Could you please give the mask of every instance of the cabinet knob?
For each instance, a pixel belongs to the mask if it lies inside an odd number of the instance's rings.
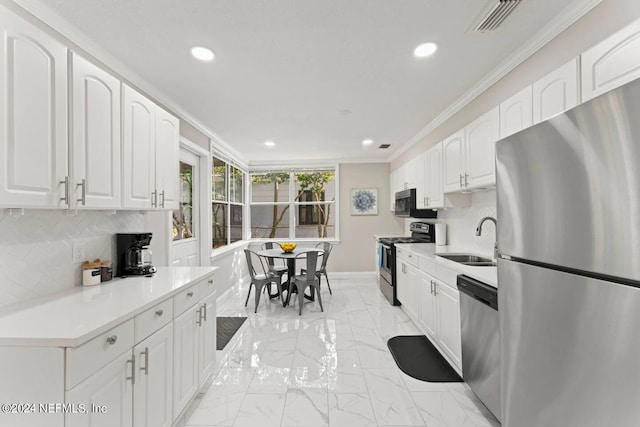
[[[117,340],[117,336],[115,335],[111,335],[113,336],[109,336],[106,340],[107,343],[111,345],[115,344]]]
[[[191,298],[192,296],[193,298],[193,293],[192,291],[187,293],[187,297]]]
[[[156,310],[155,315],[159,317],[163,315],[163,309],[158,309],[160,310]]]
[[[213,279],[209,279],[211,280],[208,280],[208,284],[212,285],[213,283]]]

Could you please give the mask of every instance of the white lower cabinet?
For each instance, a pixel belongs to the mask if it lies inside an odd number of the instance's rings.
[[[418,270],[410,264],[401,261],[397,272],[396,272],[398,291],[397,297],[405,311],[413,318],[417,318],[419,309],[418,296],[418,279],[419,281]]]
[[[128,427],[132,426],[133,398],[135,368],[131,351],[129,350],[67,392],[65,398],[65,404],[84,405],[88,414],[74,413],[66,413],[65,418],[65,427],[111,427],[115,426]],[[103,412],[95,408],[105,408]]]
[[[215,367],[216,357],[216,346],[217,342],[216,331],[216,303],[215,294],[213,294],[203,300],[201,308],[202,320],[199,334],[200,348],[198,365],[199,381],[200,386],[212,374]]]
[[[439,281],[434,281],[434,288],[437,316],[437,341],[439,345],[447,354],[453,363],[459,368],[461,367],[461,331],[460,318],[459,291],[444,283]]]
[[[172,414],[173,354],[173,324],[170,323],[134,347],[134,356],[136,360],[136,381],[134,385],[134,404],[133,423],[134,427],[170,427],[173,421]]]
[[[184,313],[174,320],[174,333],[173,394],[173,413],[176,416],[185,408],[193,395],[197,392],[199,384],[198,367],[199,336],[200,332],[200,307],[191,307]]]
[[[437,311],[436,298],[433,292],[433,287],[434,279],[430,276],[424,273],[421,273],[419,278],[420,282],[419,286],[420,308],[419,325],[423,328],[427,335],[433,339],[435,339],[437,332]]]

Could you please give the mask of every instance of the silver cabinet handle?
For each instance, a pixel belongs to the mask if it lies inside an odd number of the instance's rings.
[[[434,294],[434,283],[431,279],[430,283],[431,287],[431,294]]]
[[[152,208],[156,208],[157,206],[157,190],[154,190],[151,194],[152,196],[151,204],[152,202]]]
[[[165,207],[165,191],[163,190],[160,194],[160,207],[163,208]]]
[[[107,343],[111,345],[115,344],[117,340],[117,336],[115,335],[111,335],[113,336],[109,336],[106,340]]]
[[[145,375],[148,375],[149,354],[149,350],[148,347],[145,347],[145,350],[140,353],[140,356],[144,355],[144,359],[145,363],[143,367],[142,365],[140,368],[140,371],[144,371]]]
[[[163,309],[158,309],[160,310],[156,310],[155,315],[156,316],[158,316],[159,317],[163,315]]]
[[[411,253],[409,256],[408,254],[408,258],[412,258],[412,257]]]
[[[465,173],[464,178],[464,184],[466,188],[468,186],[468,182],[469,174],[467,173]]]
[[[426,197],[426,206],[428,207],[430,203],[429,198],[430,197]]]
[[[434,296],[437,296],[438,294],[437,289],[438,285],[437,282],[435,282],[433,283],[434,289]]]
[[[196,323],[199,327],[200,326],[202,325],[202,314],[201,310],[202,308],[201,306],[198,310],[198,313]]]
[[[61,201],[68,205],[70,204],[69,195],[69,177],[65,176],[64,180],[60,181],[59,180],[59,184],[63,184],[64,186],[64,197],[60,198],[60,202]]]
[[[464,186],[463,181],[463,176],[461,173],[459,176],[459,182],[461,189]]]
[[[208,280],[208,284],[212,285],[213,283],[213,279],[209,279],[211,280]]]
[[[81,202],[82,206],[86,205],[86,179],[82,179],[80,183],[77,184],[77,187],[82,187],[81,190],[81,198],[76,200],[77,202]]]
[[[131,376],[127,376],[126,379],[127,380],[131,380],[132,385],[136,384],[135,383],[135,356],[133,356],[131,360],[127,360],[127,364],[131,363]]]
[[[193,295],[193,291],[191,291],[187,293],[187,297],[189,298],[193,297],[194,293]]]
[[[202,309],[203,319],[201,320],[206,321],[207,321],[207,309],[206,304],[203,304]]]

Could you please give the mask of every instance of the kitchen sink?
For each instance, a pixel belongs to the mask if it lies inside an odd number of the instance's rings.
[[[439,254],[438,256],[464,265],[473,266],[496,266],[495,262],[489,258],[479,256],[470,254]]]

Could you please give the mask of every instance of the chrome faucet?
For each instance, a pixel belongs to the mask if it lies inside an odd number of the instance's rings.
[[[481,236],[483,224],[487,221],[492,221],[494,224],[496,228],[496,240],[494,243],[494,259],[498,259],[498,255],[497,232],[497,221],[494,217],[486,216],[488,217],[483,217],[479,222],[477,227],[475,235],[477,236]]]

